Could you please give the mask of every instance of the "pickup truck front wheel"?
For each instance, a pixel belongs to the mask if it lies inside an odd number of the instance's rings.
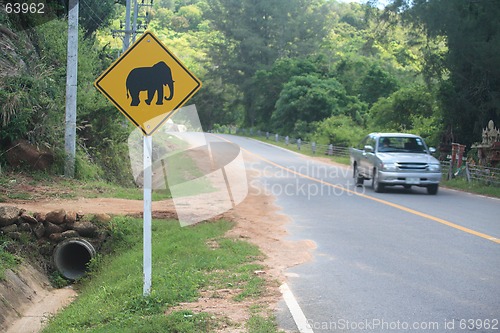
[[[428,194],[433,195],[437,194],[439,186],[436,184],[431,184],[433,185],[428,185],[427,188],[427,192]]]
[[[384,184],[380,183],[379,178],[379,174],[377,170],[375,169],[373,170],[372,185],[375,192],[380,193],[384,192],[385,187]]]
[[[363,186],[364,181],[364,177],[359,174],[359,171],[357,165],[355,165],[354,168],[354,176],[357,188],[358,187]]]

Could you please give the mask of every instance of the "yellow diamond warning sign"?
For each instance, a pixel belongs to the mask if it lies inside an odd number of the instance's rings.
[[[181,63],[179,59],[162,44],[157,37],[150,32],[146,32],[95,81],[96,88],[104,94],[121,112],[147,135],[151,135],[201,88],[201,82]]]

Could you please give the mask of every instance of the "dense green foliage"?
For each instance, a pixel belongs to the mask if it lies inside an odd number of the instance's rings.
[[[4,158],[5,150],[18,139],[27,139],[37,145],[50,148],[58,158],[54,171],[58,173],[62,171],[65,116],[67,29],[67,22],[63,19],[54,19],[31,30],[20,30],[16,23],[9,20],[4,14],[0,13],[0,25],[13,36],[6,41],[10,47],[0,55],[0,65],[2,65],[2,81],[0,81],[0,143],[2,148],[0,152],[0,163]],[[79,45],[77,119],[77,150],[76,173],[79,179],[99,178],[122,183],[130,183],[131,179],[127,166],[122,163],[128,155],[125,143],[129,130],[123,126],[123,117],[93,88],[93,80],[112,62],[91,34],[93,28],[85,23],[86,16],[82,16],[81,32],[79,38]]]
[[[500,111],[500,26],[498,1],[392,0],[385,9],[378,8],[376,0],[364,4],[342,3],[332,0],[267,0],[245,1],[223,0],[157,0],[149,11],[149,28],[203,81],[203,89],[191,100],[196,106],[205,131],[223,125],[253,128],[298,137],[341,144],[353,144],[365,133],[372,131],[408,131],[423,135],[434,145],[453,141],[470,144],[481,139],[481,130],[491,118],[498,123]],[[63,17],[25,31],[17,31],[22,23],[0,14],[1,35],[7,28],[18,33],[6,43],[14,52],[2,48],[0,60],[2,71],[0,85],[0,139],[2,147],[19,138],[26,138],[38,144],[50,147],[61,156],[63,136],[65,88],[66,23]],[[126,182],[130,179],[123,162],[126,152],[125,139],[130,130],[123,118],[92,86],[93,79],[115,59],[122,47],[121,40],[112,36],[112,30],[122,28],[125,12],[124,1],[105,1],[87,0],[82,2],[80,14],[80,42],[78,106],[78,169],[80,178],[101,178]],[[0,163],[5,159],[0,151]]]
[[[490,119],[498,120],[500,115],[500,22],[498,18],[500,14],[500,2],[495,0],[478,1],[462,0],[451,1],[395,0],[386,12],[392,14],[402,12],[398,17],[414,29],[421,29],[432,41],[446,40],[447,52],[426,52],[424,74],[428,81],[438,81],[439,93],[436,98],[442,103],[443,119],[446,132],[454,140],[469,144],[479,139],[483,128]]]

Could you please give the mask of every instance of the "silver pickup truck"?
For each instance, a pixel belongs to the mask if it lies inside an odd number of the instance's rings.
[[[373,187],[376,192],[383,192],[386,186],[401,185],[408,189],[414,186],[426,187],[429,194],[436,194],[438,191],[439,183],[441,179],[441,169],[439,161],[430,154],[436,151],[434,148],[428,148],[422,138],[418,136],[410,134],[390,133],[371,133],[362,140],[357,147],[350,148],[350,158],[353,169],[353,175],[356,181],[356,185],[361,186],[367,180],[371,179]]]

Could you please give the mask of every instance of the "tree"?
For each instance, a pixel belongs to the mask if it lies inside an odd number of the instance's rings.
[[[234,96],[239,94],[237,88],[223,83],[221,78],[214,75],[208,74],[206,80],[203,81],[204,88],[197,93],[193,99],[197,107],[198,114],[203,128],[206,132],[212,130],[216,124],[232,124],[236,122],[240,113],[238,109],[240,107],[234,102],[239,100]]]
[[[403,88],[395,92],[388,97],[379,99],[372,107],[369,112],[369,122],[371,127],[377,131],[411,131],[417,127],[422,128],[422,123],[439,123],[439,108],[437,104],[436,99],[428,90],[426,86],[420,85],[414,85],[414,86]]]
[[[186,18],[189,24],[189,28],[191,29],[195,29],[202,20],[202,14],[203,14],[200,8],[195,5],[187,5],[189,6],[184,6],[179,9],[178,14],[183,17]]]
[[[312,135],[311,140],[315,141],[320,144],[332,144],[342,146],[352,146],[358,143],[366,133],[360,126],[349,117],[344,115],[336,115],[325,119],[317,124],[316,129]]]
[[[79,22],[85,32],[85,38],[88,38],[94,34],[99,28],[107,26],[114,12],[115,7],[115,3],[120,2],[115,0],[84,0],[79,2]]]
[[[360,99],[366,102],[371,106],[381,97],[386,97],[398,89],[398,84],[395,78],[386,71],[382,69],[379,65],[375,64],[370,67],[370,68],[366,74],[362,79],[360,83],[359,91]]]
[[[243,100],[245,107],[247,125],[254,126],[255,118],[253,111],[254,94],[244,89],[251,86],[251,79],[258,70],[269,68],[278,57],[285,56],[303,55],[315,51],[321,38],[325,33],[327,11],[322,12],[322,1],[290,0],[266,0],[248,1],[226,0],[210,0],[210,9],[207,13],[213,27],[224,35],[225,39],[213,41],[209,54],[226,82],[238,85],[245,96]]]
[[[463,0],[448,1],[430,0],[396,0],[387,8],[386,16],[397,16],[400,12],[402,18],[411,25],[425,29],[429,38],[434,39],[445,37],[448,51],[444,56],[426,57],[427,68],[433,68],[425,73],[441,81],[441,90],[439,96],[443,106],[444,125],[449,134],[453,135],[455,141],[468,144],[478,140],[481,136],[481,131],[490,118],[496,121],[500,118],[500,56],[500,8],[498,1],[492,0],[477,1]]]
[[[264,127],[270,125],[271,116],[275,108],[276,103],[285,84],[293,77],[314,74],[320,77],[328,77],[329,75],[323,56],[318,57],[296,58],[282,58],[277,60],[269,70],[261,70],[256,72],[249,85],[246,90],[253,100],[254,118],[254,124],[260,127]]]
[[[276,103],[276,108],[271,118],[272,123],[275,129],[283,134],[292,132],[298,120],[310,123],[321,120],[333,115],[343,114],[346,110],[347,98],[344,87],[334,78],[322,79],[316,75],[310,74],[311,75],[298,76],[294,77],[288,82],[284,86]]]

